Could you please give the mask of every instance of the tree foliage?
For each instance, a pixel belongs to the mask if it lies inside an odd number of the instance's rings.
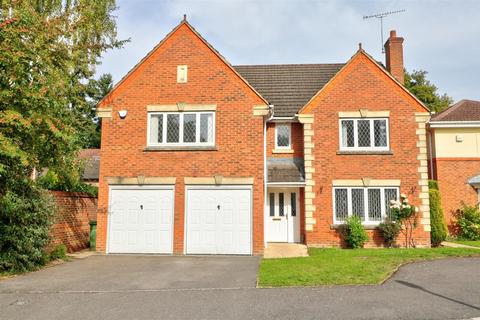
[[[86,94],[87,102],[89,106],[89,113],[85,115],[87,120],[90,120],[90,124],[94,124],[93,125],[88,132],[87,130],[84,135],[85,136],[84,147],[87,148],[99,148],[100,144],[101,122],[96,116],[96,105],[112,90],[113,86],[113,80],[111,74],[103,74],[98,79],[93,79],[89,80],[87,87]]]
[[[445,94],[441,95],[437,92],[438,88],[427,79],[428,71],[418,70],[414,70],[410,73],[405,71],[404,83],[406,88],[428,107],[432,112],[439,112],[445,109],[453,102],[452,98]]]
[[[88,96],[96,66],[104,50],[121,47],[124,42],[116,40],[116,24],[112,14],[115,9],[115,0],[18,0],[0,1],[0,200],[2,215],[0,226],[1,233],[11,230],[17,234],[23,230],[29,239],[25,239],[25,245],[8,244],[2,243],[0,265],[6,266],[4,259],[14,256],[32,260],[21,262],[26,269],[39,262],[37,254],[32,254],[30,249],[42,247],[43,237],[37,238],[36,233],[42,234],[49,222],[44,196],[34,183],[26,183],[35,169],[49,168],[58,172],[68,172],[76,160],[78,149],[88,144],[89,137],[83,134],[96,125],[91,121],[92,107]],[[31,232],[23,229],[30,220]],[[6,257],[3,251],[12,253]]]

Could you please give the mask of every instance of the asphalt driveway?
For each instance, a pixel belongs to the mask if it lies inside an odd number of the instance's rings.
[[[480,258],[449,259],[418,263],[405,266],[390,280],[379,286],[347,286],[304,288],[255,289],[259,259],[254,257],[170,257],[148,256],[94,256],[83,260],[78,260],[11,279],[0,281],[0,319],[155,319],[249,319],[253,318],[298,319],[468,319],[480,316]]]

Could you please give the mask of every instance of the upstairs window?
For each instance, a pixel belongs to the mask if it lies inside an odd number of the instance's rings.
[[[153,146],[214,146],[215,132],[215,116],[214,112],[185,112],[179,113],[171,112],[161,113],[149,113],[149,128],[148,145]]]
[[[389,150],[389,137],[388,118],[360,118],[356,119],[340,119],[340,150],[350,151],[384,151]]]
[[[278,149],[291,149],[291,124],[289,123],[276,123],[275,126],[275,148]]]

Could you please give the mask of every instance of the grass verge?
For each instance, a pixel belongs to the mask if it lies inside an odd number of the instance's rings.
[[[475,249],[461,248],[443,248],[407,249],[360,249],[354,250],[309,248],[310,257],[275,259],[263,259],[260,265],[258,280],[259,286],[264,287],[333,285],[379,284],[388,277],[403,264],[418,261],[450,257],[461,257],[480,256],[480,251]]]

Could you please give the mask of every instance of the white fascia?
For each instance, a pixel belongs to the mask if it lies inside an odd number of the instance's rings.
[[[480,121],[430,121],[429,124],[431,128],[480,128]]]

